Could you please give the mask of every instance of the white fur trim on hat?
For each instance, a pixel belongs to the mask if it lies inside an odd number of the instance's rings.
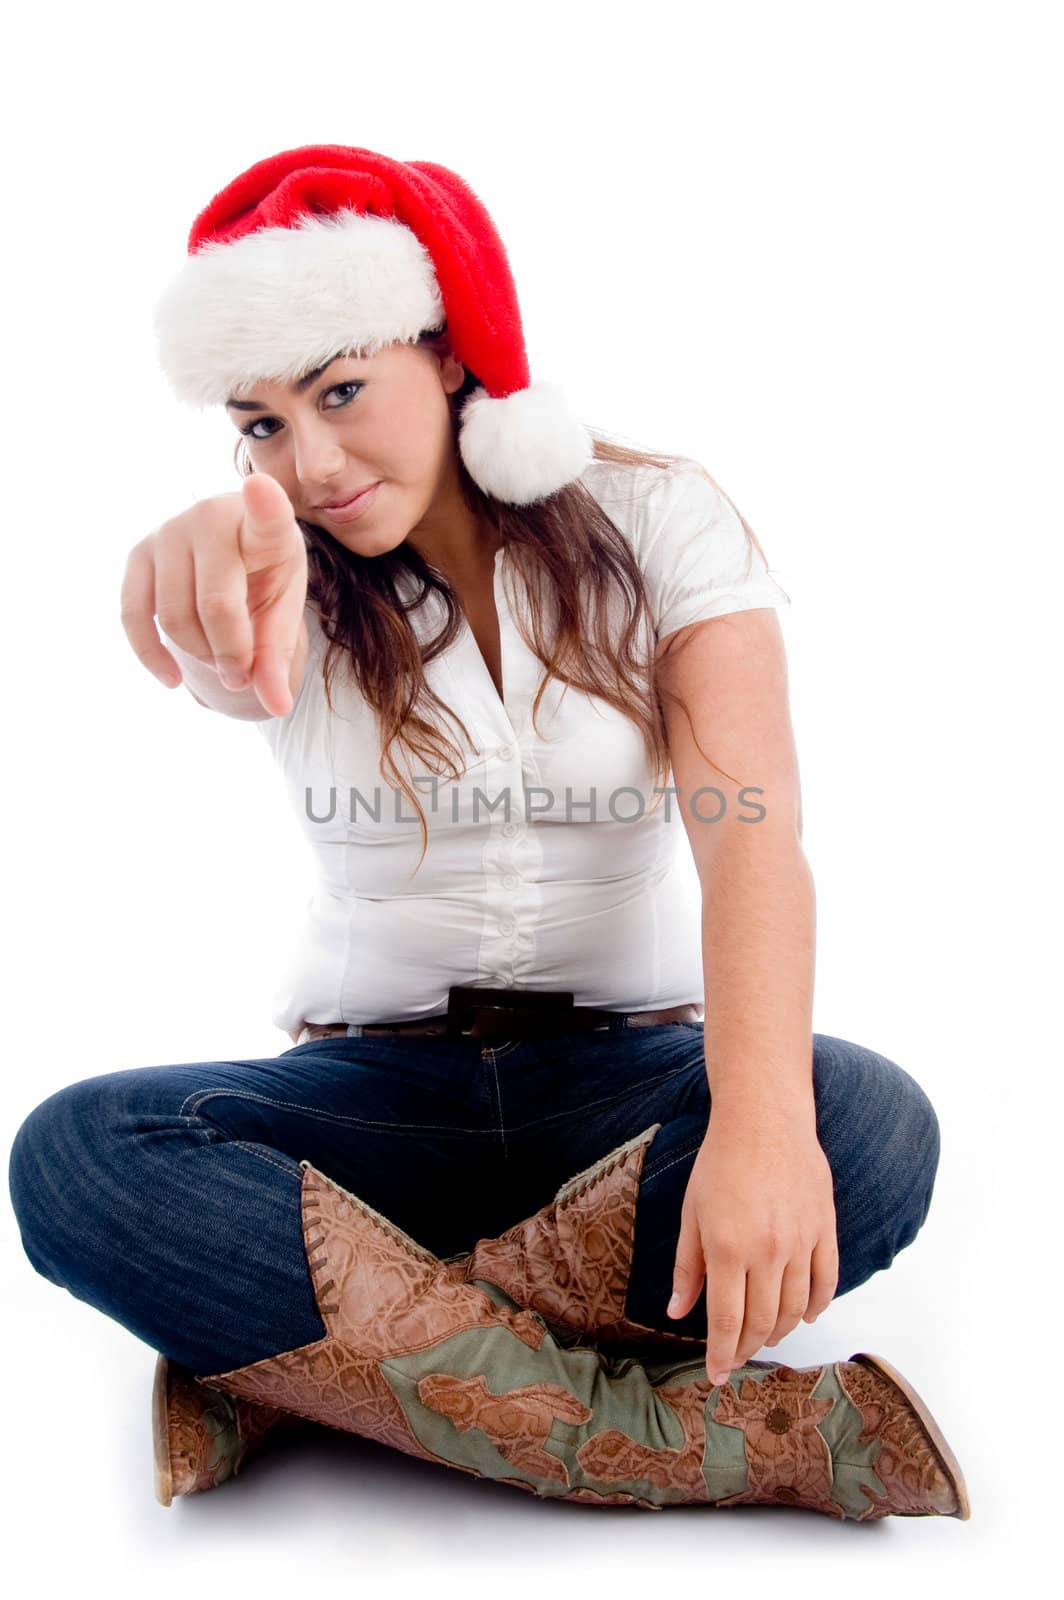
[[[459,449],[470,476],[487,493],[504,502],[522,506],[545,498],[579,477],[593,458],[593,444],[587,428],[570,412],[560,385],[541,381],[501,398],[490,397],[482,387],[473,391],[460,412]]]
[[[160,363],[178,398],[203,407],[238,397],[257,381],[291,382],[348,349],[368,356],[392,342],[413,342],[426,330],[443,327],[445,313],[432,259],[413,231],[397,220],[346,210],[327,215],[307,214],[293,227],[266,227],[227,243],[212,241],[188,258],[155,307],[154,320]]]

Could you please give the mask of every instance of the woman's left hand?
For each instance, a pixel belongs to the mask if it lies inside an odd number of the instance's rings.
[[[831,1168],[814,1132],[715,1107],[686,1188],[674,1273],[674,1294],[668,1314],[682,1318],[691,1310],[705,1278],[708,1328],[706,1371],[711,1382],[721,1382],[765,1344],[775,1344],[803,1318],[810,1323],[832,1301],[838,1281],[838,1254]]]

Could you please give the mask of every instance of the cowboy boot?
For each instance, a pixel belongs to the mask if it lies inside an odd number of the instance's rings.
[[[233,1370],[196,1378],[213,1388],[386,1444],[410,1455],[512,1485],[541,1497],[659,1509],[680,1504],[784,1503],[859,1521],[888,1514],[968,1516],[961,1472],[924,1410],[916,1423],[908,1396],[874,1357],[799,1371],[772,1363],[749,1362],[720,1387],[706,1379],[704,1360],[649,1363],[558,1343],[539,1314],[519,1306],[494,1283],[467,1280],[363,1201],[303,1160],[302,1227],[307,1262],[326,1336]]]
[[[152,1423],[155,1496],[161,1505],[170,1506],[174,1497],[210,1490],[239,1472],[246,1458],[279,1428],[303,1427],[303,1422],[278,1408],[228,1396],[199,1383],[190,1371],[160,1353],[157,1357],[152,1392]]]
[[[696,1357],[705,1353],[703,1340],[642,1325],[621,1316],[629,1264],[623,1249],[614,1252],[613,1267],[599,1242],[613,1236],[623,1246],[634,1228],[635,1191],[643,1158],[642,1140],[648,1142],[662,1123],[656,1123],[631,1146],[626,1146],[617,1179],[606,1185],[619,1152],[612,1152],[562,1187],[551,1205],[497,1238],[484,1238],[470,1251],[445,1259],[461,1263],[464,1278],[488,1278],[520,1305],[540,1313],[561,1344],[598,1344],[620,1350],[660,1349]],[[276,1406],[262,1406],[209,1389],[184,1367],[158,1354],[152,1398],[156,1499],[165,1507],[179,1496],[211,1490],[236,1474],[245,1460],[279,1425],[302,1427],[302,1418],[293,1418]],[[564,1196],[570,1198],[571,1227],[559,1235],[555,1209]],[[592,1261],[599,1281],[594,1295],[589,1291]]]
[[[552,1201],[499,1236],[478,1241],[473,1250],[447,1258],[453,1270],[468,1280],[493,1283],[520,1305],[541,1314],[558,1341],[633,1353],[688,1349],[705,1357],[705,1340],[629,1320],[625,1312],[634,1243],[636,1203],[646,1153],[661,1125],[656,1122],[563,1184]],[[953,1479],[959,1507],[955,1514],[966,1520],[970,1512],[962,1472],[929,1409],[910,1383],[882,1358],[864,1353],[834,1367],[840,1383],[864,1419],[863,1443],[881,1439],[876,1471],[900,1503],[921,1483],[929,1495],[943,1466]],[[747,1366],[772,1369],[772,1363],[750,1362]],[[890,1514],[890,1505],[876,1514]]]
[[[585,1238],[569,1240],[568,1255],[579,1270],[574,1275],[558,1269],[561,1257],[555,1225],[546,1225],[549,1208],[497,1239],[480,1241],[474,1252],[447,1259],[462,1263],[463,1276],[490,1279],[518,1302],[543,1314],[559,1342],[596,1342],[620,1348],[660,1348],[704,1354],[704,1341],[667,1331],[663,1332],[605,1314],[610,1296],[597,1295],[594,1305],[577,1303],[587,1290],[580,1288],[598,1236],[606,1227],[606,1211],[613,1212],[612,1229],[622,1235],[634,1225],[634,1187],[643,1156],[638,1150],[621,1177],[633,1193],[609,1204],[606,1187],[597,1183],[599,1223],[582,1229]],[[152,1403],[155,1494],[161,1505],[170,1505],[175,1497],[206,1491],[236,1475],[245,1459],[280,1426],[303,1427],[303,1420],[291,1417],[279,1408],[228,1397],[201,1384],[189,1370],[160,1354],[157,1359]],[[564,1191],[585,1190],[589,1183],[609,1173],[616,1151],[566,1184]],[[619,1265],[624,1281],[619,1285],[622,1305],[628,1269]],[[660,1124],[639,1138],[646,1141]]]
[[[595,1342],[618,1349],[674,1349],[677,1354],[690,1350],[692,1359],[704,1351],[704,1341],[630,1322],[621,1316],[635,1215],[635,1192],[643,1160],[643,1146],[662,1123],[656,1123],[632,1146],[624,1146],[617,1178],[607,1182],[619,1153],[614,1151],[563,1186],[550,1206],[496,1238],[480,1240],[472,1251],[445,1259],[461,1263],[464,1278],[488,1278],[520,1305],[540,1312],[559,1342]],[[157,1359],[152,1400],[156,1499],[166,1507],[179,1495],[204,1493],[236,1475],[248,1455],[281,1423],[302,1425],[276,1406],[262,1406],[209,1389],[184,1367],[160,1354]],[[557,1207],[565,1196],[571,1222],[558,1234]],[[612,1253],[602,1249],[609,1237],[622,1247]],[[591,1293],[592,1261],[597,1285]]]
[[[580,1220],[579,1237],[569,1235],[563,1250],[551,1206],[496,1239],[478,1241],[475,1251],[446,1259],[461,1263],[463,1276],[491,1280],[519,1304],[541,1313],[560,1343],[593,1342],[620,1349],[660,1349],[691,1353],[691,1359],[704,1352],[704,1340],[633,1323],[607,1309],[616,1302],[622,1306],[628,1268],[622,1252],[592,1301],[587,1293],[588,1268],[593,1258],[606,1265],[596,1240],[610,1233],[623,1241],[634,1225],[634,1196],[642,1161],[642,1145],[660,1124],[621,1150],[629,1156],[618,1169],[622,1193],[614,1194],[601,1180],[609,1176],[619,1152],[613,1152],[569,1182],[555,1197],[554,1207],[565,1193],[579,1192],[582,1208],[572,1205],[571,1218]],[[169,1505],[175,1497],[206,1491],[235,1476],[246,1457],[280,1426],[303,1427],[303,1419],[293,1418],[279,1408],[228,1397],[199,1383],[189,1369],[158,1355],[152,1401],[155,1492],[160,1504]],[[594,1221],[586,1193],[596,1195]]]

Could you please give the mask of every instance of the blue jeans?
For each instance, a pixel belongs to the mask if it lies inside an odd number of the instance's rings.
[[[539,1210],[565,1181],[655,1122],[662,1125],[647,1152],[640,1189],[626,1315],[644,1324],[706,1338],[705,1293],[683,1320],[667,1316],[684,1193],[711,1114],[701,1022],[628,1027],[621,1016],[609,1029],[536,1041],[342,1036],[303,1043],[270,1058],[145,1066],[83,1079],[52,1093],[20,1125],[10,1153],[9,1186],[24,1249],[35,1270],[194,1372],[207,1374],[240,1366],[324,1337],[305,1257],[300,1221],[301,1158],[352,1191],[441,1258],[458,1254]],[[839,1296],[885,1267],[915,1236],[928,1212],[939,1156],[939,1121],[924,1091],[902,1068],[871,1050],[829,1035],[812,1036],[817,1136],[832,1169],[840,1263]]]

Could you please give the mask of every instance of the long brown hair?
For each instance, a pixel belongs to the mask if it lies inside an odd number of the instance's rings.
[[[640,730],[656,781],[664,785],[671,761],[656,675],[650,610],[643,577],[628,540],[582,483],[571,483],[542,502],[520,507],[486,495],[468,474],[457,448],[459,412],[480,380],[467,369],[464,383],[450,398],[453,435],[461,485],[471,510],[495,529],[525,584],[532,632],[524,624],[524,607],[513,609],[525,642],[547,669],[533,705],[533,723],[550,677],[601,699],[630,717]],[[382,774],[392,777],[417,809],[422,840],[418,871],[429,843],[423,808],[390,754],[393,741],[428,762],[437,757],[456,780],[462,776],[461,752],[419,708],[429,701],[454,720],[472,746],[466,724],[428,687],[423,666],[454,643],[463,625],[462,607],[447,580],[406,541],[384,554],[366,558],[349,550],[318,525],[299,519],[308,552],[308,598],[318,613],[329,644],[323,667],[326,700],[332,711],[331,680],[340,659],[346,662],[364,699],[379,715]],[[591,428],[594,459],[632,467],[653,466],[665,469],[689,458],[628,446]],[[441,595],[447,611],[442,631],[421,646],[406,613],[422,605],[432,590]],[[607,605],[611,593],[623,596],[624,621],[619,638],[611,638]],[[420,581],[413,600],[403,603],[395,586],[398,575],[410,572]],[[551,639],[545,637],[542,601],[544,583],[558,613]],[[255,470],[238,439],[236,465],[243,477]],[[752,530],[735,507],[750,544],[765,555]],[[443,335],[437,329],[417,342],[437,342]],[[724,494],[703,466],[705,477]]]

